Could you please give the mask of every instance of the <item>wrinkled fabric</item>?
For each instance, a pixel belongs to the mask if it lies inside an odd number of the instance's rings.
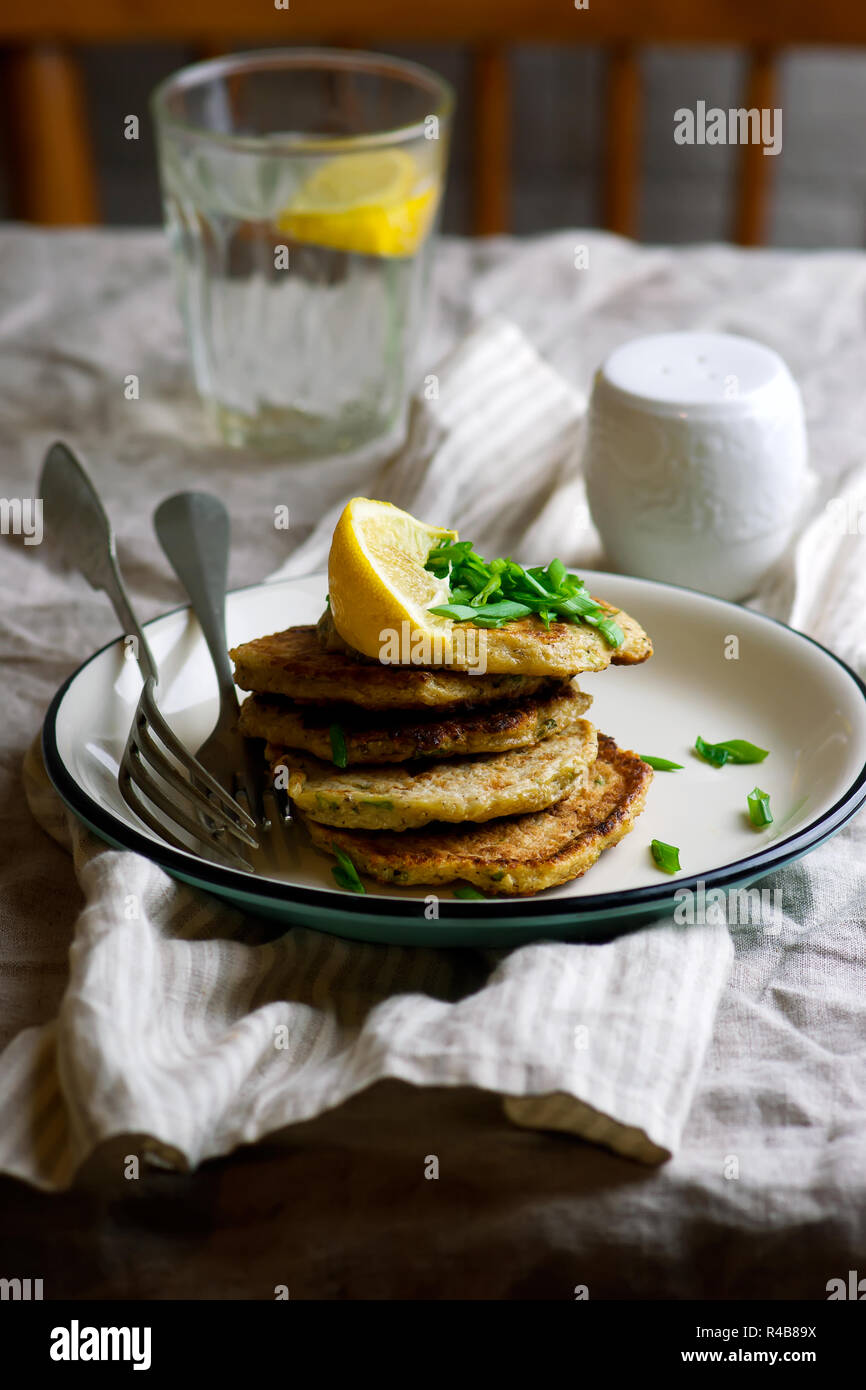
[[[758,886],[783,890],[780,930],[734,929],[736,958],[715,1017],[675,1156],[646,1182],[623,1182],[621,1162],[600,1150],[590,1164],[574,1145],[575,1196],[568,1228],[585,1249],[642,1247],[649,1236],[688,1251],[691,1229],[750,1232],[771,1245],[798,1225],[833,1233],[832,1254],[852,1261],[866,1234],[863,1199],[865,830],[862,816],[831,842]],[[385,475],[415,495],[395,460],[286,465],[239,455],[207,441],[192,391],[161,238],[151,234],[4,232],[0,238],[1,451],[4,495],[31,495],[44,447],[59,432],[83,449],[120,536],[121,562],[145,618],[180,600],[150,533],[149,515],[159,498],[179,486],[204,486],[223,496],[233,516],[232,583],[250,583],[278,570],[330,509]],[[444,243],[437,270],[436,314],[423,359],[433,363],[479,319],[507,317],[562,376],[581,408],[595,366],[610,348],[639,332],[698,327],[753,334],[783,353],[803,389],[817,491],[811,524],[795,553],[752,602],[829,643],[863,672],[862,537],[838,535],[823,503],[863,487],[866,256],[859,253],[791,254],[704,247],[673,252],[577,231],[525,242]],[[72,979],[87,984],[88,946],[118,925],[98,904],[134,882],[158,924],[165,894],[185,894],[166,978],[154,968],[146,986],[216,995],[214,1022],[179,1029],[172,1053],[161,1039],[131,1032],[162,1070],[191,1055],[216,1069],[221,1051],[235,1047],[232,1080],[239,1090],[260,1077],[260,1044],[287,1001],[282,952],[306,952],[308,984],[316,979],[315,954],[331,939],[302,931],[260,944],[227,915],[217,925],[210,901],[166,881],[157,887],[135,857],[115,855],[74,829],[78,885],[68,856],[21,809],[21,760],[54,689],[86,654],[115,634],[107,602],[18,539],[3,539],[3,580],[13,598],[0,617],[0,652],[11,679],[2,734],[3,901],[0,940],[0,1013],[9,1047],[0,1060],[3,1113],[26,1097],[37,1117],[56,1105],[66,1119],[16,1171],[48,1185],[70,1182],[78,1160],[100,1137],[87,1107],[73,1116],[65,1101],[77,1085],[56,1063],[81,1002],[69,989],[66,958],[74,932]],[[435,953],[423,998],[434,1062],[441,1019],[491,981],[506,983],[513,952],[491,962],[469,953]],[[565,536],[557,551],[574,564],[598,561],[597,542],[581,508],[581,483],[567,463],[559,480],[569,502],[537,485],[532,552],[543,553],[550,534]],[[152,1135],[154,1157],[181,1167],[275,1120],[286,1077],[243,1124],[202,1146],[201,1115],[192,1114],[181,1145],[167,1132]],[[539,1180],[546,1204],[530,1227],[515,1209],[501,1212],[502,1227],[533,1243],[536,1259],[556,1258],[558,1198]],[[377,1043],[379,1002],[413,1001],[417,984],[394,971],[398,994],[371,993],[363,1019],[329,1020],[310,1045],[327,1051],[338,1023]],[[501,496],[486,514],[473,502],[478,544],[518,525]],[[520,1190],[531,1195],[538,1151],[511,1147],[509,1162],[528,1165]],[[122,1066],[111,1070],[120,1125],[132,1124]],[[271,526],[276,502],[291,506],[289,537]],[[122,378],[130,371],[141,377],[141,400],[125,401]],[[546,1115],[529,1119],[556,1128],[557,1094],[550,1089]],[[589,270],[574,270],[575,244],[589,245]],[[597,1198],[583,1201],[580,1175],[592,1170]],[[220,993],[227,960],[243,985]],[[609,948],[533,947],[531,951],[600,952]],[[458,489],[450,522],[465,526]],[[647,942],[673,929],[662,924],[639,935]],[[524,1123],[512,1096],[505,1105],[516,1124]],[[83,1061],[99,1076],[99,1056]],[[79,918],[83,888],[91,907]]]
[[[710,1036],[716,1005],[730,966],[731,946],[724,924],[658,927],[604,945],[537,944],[508,952],[450,952],[349,943],[295,928],[273,944],[251,942],[242,916],[192,894],[143,858],[106,849],[70,819],[76,876],[86,898],[70,952],[70,978],[56,1024],[24,1033],[9,1049],[2,1080],[12,1097],[0,1143],[0,1165],[47,1188],[64,1187],[97,1146],[121,1134],[143,1135],[150,1160],[185,1169],[330,1109],[379,1081],[398,1079],[418,1086],[474,1086],[504,1097],[505,1114],[517,1124],[584,1137],[644,1164],[664,1162],[677,1147]],[[577,396],[510,322],[491,317],[472,330],[435,370],[435,406],[424,393],[413,400],[407,442],[387,466],[377,495],[407,494],[413,486],[443,507],[500,515],[499,497],[512,515],[508,540],[519,550],[526,527],[573,483],[580,412]],[[25,769],[25,791],[35,818],[62,842],[68,839],[36,748]],[[289,563],[301,569],[334,529],[328,515]],[[50,1094],[35,1120],[27,1100],[35,1089]]]

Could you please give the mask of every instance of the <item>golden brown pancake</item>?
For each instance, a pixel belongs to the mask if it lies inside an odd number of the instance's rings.
[[[545,810],[463,827],[438,824],[416,831],[374,833],[333,828],[319,823],[300,812],[315,845],[328,853],[338,847],[349,855],[359,873],[388,885],[439,885],[463,879],[488,894],[529,894],[580,877],[594,864],[604,850],[614,845],[630,831],[644,806],[653,771],[633,752],[620,750],[609,736],[598,734],[598,758],[589,771],[586,782]]]
[[[356,704],[368,709],[410,709],[514,699],[533,694],[545,685],[545,677],[499,674],[473,674],[444,666],[433,668],[395,666],[355,659],[344,652],[326,652],[317,639],[315,626],[297,626],[231,648],[236,683],[244,690],[289,696],[297,702],[317,704],[324,701]]]
[[[417,763],[358,765],[343,769],[290,749],[271,759],[274,776],[283,767],[288,772],[287,791],[295,809],[311,819],[335,827],[403,832],[436,821],[451,823],[479,822],[548,808],[584,779],[597,754],[597,736],[593,724],[581,719],[573,732],[545,739],[531,747],[490,754]]]
[[[327,762],[334,761],[329,729],[336,724],[343,735],[347,764],[400,762],[415,758],[466,756],[531,746],[548,737],[572,731],[593,700],[572,682],[554,684],[523,700],[479,705],[412,711],[363,711],[356,706],[340,705],[322,707],[299,705],[285,697],[252,694],[242,704],[239,725],[242,735],[264,739],[277,747],[301,749]]]
[[[581,623],[552,622],[549,629],[535,616],[508,622],[500,628],[484,629],[465,622],[454,626],[472,636],[455,646],[453,670],[457,669],[461,651],[472,655],[483,651],[487,674],[520,675],[527,677],[569,678],[582,672],[603,670],[611,664],[624,665],[643,663],[652,655],[652,642],[640,625],[623,611],[597,600],[608,615],[613,616],[625,635],[620,648],[613,648],[596,629]],[[360,661],[368,660],[345,643],[336,628],[330,608],[326,608],[318,623],[319,638],[325,650],[350,655]],[[409,665],[399,670],[412,670]]]

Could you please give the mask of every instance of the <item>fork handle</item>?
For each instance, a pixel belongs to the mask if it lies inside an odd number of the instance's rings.
[[[57,440],[48,450],[44,459],[39,488],[51,527],[68,564],[78,570],[95,589],[104,591],[111,602],[123,632],[136,638],[135,651],[144,682],[152,678],[155,686],[158,682],[157,667],[145,635],[134,613],[118,567],[114,533],[98,493],[83,464],[65,443]]]
[[[155,688],[159,681],[158,670],[145,634],[132,608],[118,568],[116,559],[113,554],[105,567],[98,585],[106,594],[110,601],[124,633],[133,635],[136,640],[135,653],[144,683],[151,679]]]
[[[203,492],[181,492],[163,501],[154,513],[154,527],[163,550],[185,588],[199,622],[217,674],[221,708],[227,702],[236,712],[237,704],[233,676],[227,652],[224,610],[230,538],[230,521],[225,507],[217,497]]]

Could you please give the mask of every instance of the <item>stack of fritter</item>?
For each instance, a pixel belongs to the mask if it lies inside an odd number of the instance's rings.
[[[266,756],[317,846],[327,852],[344,851],[358,872],[385,884],[436,885],[462,880],[489,894],[527,894],[578,877],[629,830],[642,809],[652,772],[634,753],[624,751],[583,717],[592,702],[573,678],[582,671],[645,661],[653,649],[644,631],[624,613],[615,615],[626,640],[613,649],[596,630],[581,624],[526,620],[482,633],[497,672],[480,674],[448,668],[384,665],[347,648],[327,611],[317,627],[301,625],[232,649],[237,685],[252,693],[242,705],[241,730],[247,736],[266,740]],[[536,670],[544,674],[509,674],[508,667]]]

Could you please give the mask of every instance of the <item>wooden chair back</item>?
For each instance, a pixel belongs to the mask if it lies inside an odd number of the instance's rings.
[[[110,0],[15,0],[0,12],[0,46],[6,53],[6,103],[14,216],[49,225],[99,221],[97,182],[76,49],[88,44],[184,42],[203,54],[229,50],[242,34],[244,43],[327,43],[375,48],[378,43],[441,42],[469,47],[472,55],[473,227],[478,234],[504,233],[510,226],[512,109],[508,49],[520,44],[600,45],[606,50],[600,223],[615,233],[637,234],[642,118],[641,50],[650,44],[732,45],[747,52],[741,106],[762,109],[777,106],[776,60],[783,45],[866,45],[866,7],[861,0],[444,0],[414,5],[394,0],[259,0],[253,9],[232,0]],[[739,151],[731,237],[742,245],[765,240],[773,159],[763,158],[761,145],[743,144]]]

